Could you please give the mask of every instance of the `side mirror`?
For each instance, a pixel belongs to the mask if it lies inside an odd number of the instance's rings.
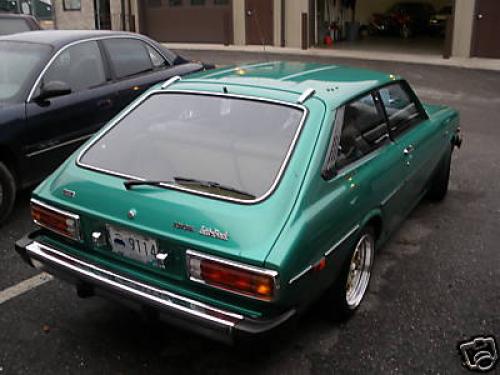
[[[72,91],[68,84],[64,82],[60,81],[50,81],[43,84],[40,89],[40,94],[35,98],[38,100],[45,100],[54,97],[66,95],[71,93]]]

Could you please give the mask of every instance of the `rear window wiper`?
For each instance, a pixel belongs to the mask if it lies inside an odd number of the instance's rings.
[[[222,191],[231,192],[240,195],[248,197],[252,199],[257,198],[253,194],[233,187],[221,184],[217,182],[210,181],[183,177],[178,176],[173,178],[176,184],[183,185],[191,185],[200,186],[204,187],[217,189]]]
[[[166,184],[171,184],[176,185],[175,181],[170,181],[150,180],[128,180],[123,183],[126,189],[126,190],[130,190],[133,186],[147,185],[154,186],[160,186],[160,187]]]
[[[235,194],[245,196],[255,200],[256,196],[252,194],[238,189],[230,186],[223,185],[217,182],[203,180],[191,178],[181,177],[174,177],[173,180],[128,180],[124,182],[124,185],[127,190],[130,190],[133,186],[148,185],[153,186],[157,186],[161,187],[168,184],[172,185],[195,186],[199,186],[209,188],[217,189],[223,191],[235,193]]]

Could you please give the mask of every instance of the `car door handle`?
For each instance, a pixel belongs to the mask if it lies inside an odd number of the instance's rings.
[[[98,107],[101,108],[108,108],[112,107],[113,103],[113,101],[111,99],[107,98],[108,99],[103,99],[98,101],[97,104]]]
[[[415,147],[413,145],[409,145],[405,147],[403,151],[404,155],[410,155],[415,149]]]

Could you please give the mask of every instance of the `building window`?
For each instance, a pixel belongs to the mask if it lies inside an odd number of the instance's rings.
[[[191,0],[191,5],[194,6],[204,6],[205,4],[205,0]]]
[[[148,6],[151,7],[161,7],[161,0],[148,0]]]
[[[217,5],[222,5],[224,6],[229,5],[229,0],[214,0],[214,4]]]
[[[169,6],[173,7],[177,6],[181,6],[182,4],[182,0],[169,0]]]
[[[76,10],[80,11],[81,9],[81,0],[63,0],[63,7],[65,11],[72,10]]]

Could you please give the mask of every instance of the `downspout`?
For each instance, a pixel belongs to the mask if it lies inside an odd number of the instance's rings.
[[[121,29],[122,31],[126,31],[125,18],[125,0],[121,0]]]

